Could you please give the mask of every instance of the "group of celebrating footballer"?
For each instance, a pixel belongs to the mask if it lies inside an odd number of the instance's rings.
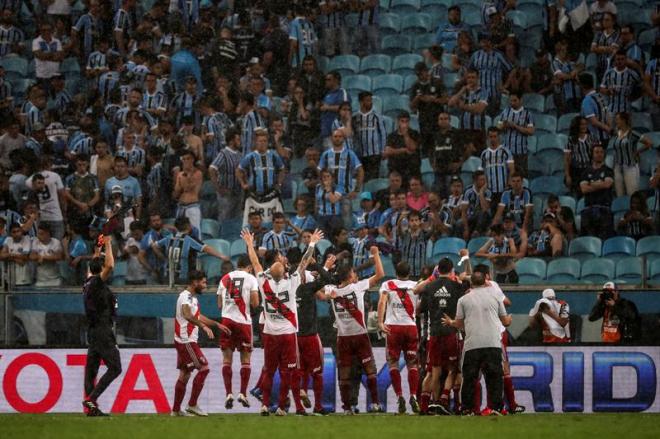
[[[410,396],[408,401],[413,412],[421,414],[491,414],[495,412],[489,405],[482,412],[479,376],[470,387],[477,390],[462,395],[473,395],[473,402],[461,401],[462,374],[459,366],[462,347],[462,334],[453,324],[459,298],[469,292],[471,268],[467,250],[460,251],[461,263],[465,263],[465,271],[457,276],[450,258],[441,259],[430,277],[418,282],[409,279],[409,267],[405,261],[396,265],[396,278],[380,283],[384,273],[378,247],[370,247],[376,273],[361,281],[351,266],[335,266],[336,258],[329,254],[322,265],[314,261],[316,243],[323,238],[323,232],[316,230],[296,269],[290,269],[287,258],[276,250],[268,251],[261,262],[256,252],[252,233],[244,229],[241,234],[248,252],[238,258],[237,269],[223,276],[217,291],[218,304],[222,314],[221,323],[201,315],[197,295],[208,287],[204,273],[196,270],[190,271],[188,288],[180,293],[176,306],[175,339],[179,376],[175,388],[172,416],[207,416],[196,403],[209,370],[207,361],[197,344],[199,328],[213,339],[212,325],[220,329],[219,342],[223,358],[222,374],[226,392],[225,409],[232,409],[235,400],[232,388],[232,363],[234,350],[240,353],[240,390],[236,400],[245,407],[251,406],[246,396],[251,372],[252,322],[250,307],[264,307],[259,319],[264,355],[264,364],[256,386],[250,393],[262,402],[260,414],[269,416],[274,373],[279,369],[280,383],[276,416],[286,416],[290,404],[289,393],[291,389],[296,415],[307,415],[305,407],[312,408],[306,392],[311,376],[314,393],[313,415],[327,415],[322,405],[323,379],[323,347],[318,332],[316,300],[330,301],[337,330],[336,350],[343,414],[354,415],[355,365],[359,365],[364,373],[371,402],[370,412],[383,412],[378,397],[376,365],[367,329],[364,297],[367,291],[379,285],[378,320],[379,328],[386,338],[386,351],[391,383],[396,394],[399,413],[406,413],[406,401],[403,395],[399,358],[404,353]],[[516,403],[506,355],[506,330],[501,326],[504,393],[511,413],[521,413],[525,408]],[[419,403],[417,397],[420,380],[418,351],[420,347],[418,324],[422,317],[427,318],[426,373],[422,382]],[[476,266],[473,271],[482,273],[488,285],[506,305],[510,303],[496,283],[490,280],[488,266]],[[191,371],[196,370],[191,397],[186,411],[181,408]],[[453,389],[453,406],[449,397]]]

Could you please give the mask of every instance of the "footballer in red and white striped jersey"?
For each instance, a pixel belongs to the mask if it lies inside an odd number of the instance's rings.
[[[199,328],[184,317],[182,309],[183,305],[188,305],[194,318],[199,318],[200,310],[197,297],[187,290],[183,290],[179,295],[176,306],[175,323],[175,331],[174,340],[178,343],[197,343],[198,339]]]
[[[410,266],[405,262],[399,262],[396,267],[397,279],[385,281],[381,286],[378,308],[379,327],[386,334],[386,350],[390,376],[394,391],[397,396],[399,413],[406,413],[406,402],[403,396],[399,359],[402,352],[406,361],[410,396],[409,402],[414,413],[419,413],[419,405],[416,398],[419,381],[418,350],[419,346],[419,337],[415,319],[418,297],[414,291],[417,283],[408,279],[410,272]]]
[[[355,270],[351,267],[340,267],[337,271],[337,285],[327,285],[325,289],[326,295],[331,301],[333,311],[338,332],[337,341],[337,356],[339,376],[339,385],[343,409],[345,414],[349,415],[353,414],[351,407],[352,386],[351,381],[351,369],[354,364],[361,364],[367,376],[367,384],[372,400],[371,411],[380,413],[381,409],[378,397],[376,366],[369,337],[367,333],[364,298],[367,290],[377,285],[384,274],[379,252],[377,246],[372,246],[369,251],[373,257],[375,268],[375,274],[367,279],[359,281]]]
[[[252,268],[248,257],[244,255],[238,258],[238,269],[231,272],[222,277],[217,292],[218,305],[222,315],[222,322],[232,333],[220,335],[220,345],[223,355],[223,363],[222,374],[226,392],[225,409],[232,409],[234,401],[232,385],[233,371],[232,373],[233,353],[236,349],[240,354],[240,390],[237,401],[245,407],[250,406],[246,396],[248,384],[251,372],[251,357],[253,337],[252,332],[252,319],[249,307],[257,307],[259,303],[258,281],[250,272]]]
[[[264,308],[264,334],[275,335],[292,334],[296,334],[298,330],[298,319],[296,301],[296,291],[301,282],[301,276],[296,272],[292,274],[285,273],[281,279],[276,280],[269,270],[268,271],[256,274],[262,301]]]

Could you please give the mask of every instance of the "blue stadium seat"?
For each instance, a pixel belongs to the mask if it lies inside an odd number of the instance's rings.
[[[366,182],[364,186],[364,191],[374,193],[387,188],[389,185],[389,180],[386,178],[380,178],[376,179],[372,179]]]
[[[616,264],[616,283],[633,284],[641,284],[643,275],[641,259],[637,257],[627,257],[619,260]]]
[[[535,284],[540,284],[545,280],[547,268],[546,263],[544,260],[537,258],[524,258],[516,263],[516,271],[519,277],[519,283],[524,285]]]
[[[616,214],[616,213],[625,212],[630,209],[630,197],[626,195],[614,198],[612,202],[611,211]]]
[[[467,248],[470,254],[472,255],[476,253],[490,238],[485,236],[481,237],[476,237],[471,239],[468,243]]]
[[[660,143],[660,137],[658,132],[653,132],[651,133],[645,133],[644,136],[649,138],[653,143],[656,146],[644,151],[640,155],[640,159],[639,163],[640,169],[641,174],[650,176],[654,173],[656,165],[658,161],[658,149],[656,148]]]
[[[402,17],[401,22],[401,32],[408,34],[423,34],[428,32],[432,30],[433,26],[432,20],[431,16],[425,13],[419,13],[417,14],[413,14]]]
[[[218,238],[219,234],[220,226],[217,220],[212,219],[208,218],[204,218],[201,222],[201,230],[200,230],[203,239],[211,239]]]
[[[557,123],[557,132],[567,135],[569,134],[570,125],[572,121],[575,117],[579,116],[579,113],[569,113],[561,115]]]
[[[533,112],[542,113],[545,111],[545,97],[542,95],[534,93],[528,93],[523,95],[523,105],[529,110]]]
[[[448,9],[452,4],[452,0],[422,0],[421,7],[421,11],[431,16],[435,22],[437,22],[443,19],[446,19]]]
[[[557,150],[563,153],[568,139],[566,135],[560,134],[541,134],[537,139],[537,153],[547,150]]]
[[[635,256],[636,252],[636,243],[634,239],[626,236],[617,236],[608,239],[603,243],[602,250],[602,256],[617,261],[626,257]]]
[[[398,95],[402,93],[403,85],[403,79],[401,75],[395,74],[387,74],[374,77],[371,85],[372,92],[381,96]]]
[[[417,63],[423,61],[423,56],[416,54],[404,54],[395,57],[392,62],[392,72],[401,75],[405,75],[414,74],[414,68]]]
[[[438,259],[442,257],[447,257],[451,259],[455,263],[457,262],[458,258],[459,251],[464,248],[466,248],[466,244],[464,240],[459,238],[441,238],[435,242],[433,246],[433,250],[432,254],[434,258]]]
[[[338,55],[331,59],[328,69],[331,71],[335,70],[339,72],[342,76],[345,76],[353,74],[357,74],[360,70],[360,58],[355,55]]]
[[[522,33],[527,27],[527,16],[525,12],[517,10],[511,10],[506,13],[506,17],[510,19],[513,26],[513,30],[518,34]]]
[[[471,156],[464,162],[463,163],[461,169],[462,172],[467,172],[471,173],[479,169],[480,169],[482,164],[481,159],[477,158],[478,157]]]
[[[443,79],[443,84],[450,95],[452,94],[455,87],[456,87],[456,83],[460,80],[458,73],[445,72]]]
[[[19,78],[24,78],[28,77],[28,61],[24,58],[11,55],[13,56],[7,56],[0,60],[0,64],[5,70],[8,79]]]
[[[584,236],[573,239],[570,243],[568,254],[572,257],[580,260],[584,260],[596,257],[600,257],[602,253],[602,242],[598,237]]]
[[[342,83],[347,90],[351,96],[357,96],[360,92],[364,91],[368,92],[372,90],[372,80],[368,75],[350,75],[343,78]]]
[[[206,239],[202,242],[210,247],[211,247],[225,255],[230,256],[231,243],[224,239]]]
[[[571,196],[559,196],[560,205],[563,206],[570,208],[575,214],[576,208],[576,199]]]
[[[241,239],[236,239],[231,243],[230,252],[230,256],[233,258],[239,255],[248,253],[247,252],[247,248],[245,242]]]
[[[317,59],[318,66],[319,70],[324,72],[328,71],[328,67],[330,63],[330,59],[328,57],[324,56],[319,56]]]
[[[584,261],[581,271],[581,281],[584,283],[600,284],[612,280],[615,276],[615,263],[611,259],[603,258],[592,258]]]
[[[537,20],[533,17],[537,17],[541,18],[543,13],[543,8],[541,5],[534,3],[528,3],[520,4],[516,3],[516,10],[525,13],[527,20],[528,28],[537,26]]]
[[[413,74],[408,75],[404,76],[403,89],[403,93],[405,94],[409,94],[412,88],[416,82],[417,80],[417,76]]]
[[[393,56],[410,53],[412,44],[410,37],[402,35],[391,35],[382,38],[381,45],[381,50],[382,52]]]
[[[555,116],[549,115],[540,115],[536,114],[534,118],[534,122],[536,130],[537,135],[544,133],[553,134],[557,131],[557,120]]]
[[[329,240],[325,239],[323,239],[318,242],[316,246],[319,251],[320,255],[324,255],[328,248],[329,248],[333,245],[332,244]]]
[[[65,58],[60,65],[60,73],[64,74],[66,78],[71,74],[75,74],[80,75],[81,69],[77,58]]]
[[[479,5],[469,2],[458,2],[461,9],[461,17],[463,22],[469,26],[474,26],[481,25],[481,9]]]
[[[530,183],[530,187],[529,187],[533,194],[542,195],[548,196],[552,194],[559,195],[567,194],[567,190],[564,184],[563,178],[558,176],[541,176],[533,179]]]
[[[385,279],[392,279],[396,277],[395,269],[391,256],[387,256],[383,255],[382,257],[381,255],[381,260],[385,274]]]
[[[116,261],[112,274],[111,285],[114,286],[124,286],[126,282],[127,268],[127,261]]]
[[[398,34],[401,28],[400,17],[396,14],[386,13],[379,16],[379,26],[380,32],[382,36]]]
[[[658,258],[653,260],[647,264],[647,268],[649,283],[652,286],[660,286],[660,258]]]
[[[660,236],[655,235],[653,236],[648,236],[641,239],[637,242],[636,249],[636,255],[640,257],[645,256],[647,260],[656,259],[660,257]]]
[[[391,117],[382,115],[384,116],[381,116],[383,120],[387,134],[391,134],[394,131],[395,127],[394,121]]]
[[[388,96],[383,99],[383,113],[388,116],[392,117],[396,119],[402,111],[409,111],[409,97],[406,95],[399,95],[397,96]]]
[[[638,43],[642,50],[649,52],[651,49],[655,41],[655,37],[656,33],[655,29],[650,29],[644,31],[639,34],[638,39]]]
[[[389,11],[394,12],[400,14],[410,14],[418,12],[420,8],[420,0],[391,0],[390,3]]]
[[[222,271],[222,260],[212,256],[204,254],[200,258],[202,269],[206,275],[207,279],[210,284],[217,284],[219,281],[221,276],[220,275]]]
[[[414,40],[413,47],[415,52],[419,52],[424,49],[431,47],[434,43],[435,37],[433,34],[423,34],[421,35],[417,35]]]
[[[228,240],[233,240],[239,237],[242,226],[242,218],[238,218],[234,219],[228,219],[224,220],[220,226],[220,238]]]
[[[653,125],[650,114],[646,113],[634,112],[636,113],[632,113],[632,125],[633,129],[641,133],[644,133],[653,131]]]
[[[372,77],[389,73],[392,66],[392,59],[387,55],[368,55],[363,58],[360,64],[360,72],[364,75],[368,75]]]
[[[547,281],[552,284],[576,284],[580,275],[580,261],[574,258],[561,258],[550,261],[547,267]]]

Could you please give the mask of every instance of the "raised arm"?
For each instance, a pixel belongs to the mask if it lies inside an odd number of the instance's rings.
[[[308,246],[306,251],[303,255],[297,270],[303,280],[303,282],[305,278],[304,273],[307,266],[313,257],[314,253],[315,245],[323,238],[324,234],[320,229],[316,229],[312,235],[310,239],[310,243]]]
[[[254,248],[254,235],[246,229],[241,230],[241,237],[246,244],[248,256],[256,274],[261,273],[264,271]]]
[[[373,257],[375,268],[375,274],[368,279],[369,284],[369,288],[371,288],[378,284],[378,283],[384,276],[384,271],[378,247],[373,246],[369,249]]]
[[[104,236],[105,257],[104,264],[103,268],[100,275],[101,279],[105,281],[109,278],[114,267],[114,258],[112,248],[112,236]]]

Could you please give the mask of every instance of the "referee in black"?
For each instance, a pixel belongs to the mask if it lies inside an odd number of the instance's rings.
[[[471,282],[472,288],[458,300],[455,320],[445,314],[442,320],[444,325],[465,330],[464,348],[461,368],[463,377],[461,396],[462,401],[466,404],[474,400],[475,383],[479,377],[479,372],[483,371],[490,403],[489,414],[496,415],[502,415],[503,402],[502,398],[503,388],[502,350],[500,328],[500,322],[505,326],[510,326],[512,319],[507,313],[503,302],[498,296],[497,288],[486,283],[485,275],[480,272],[474,272],[471,276]]]
[[[105,257],[100,254],[101,247],[97,247],[97,254],[89,263],[90,275],[83,286],[83,292],[85,311],[88,322],[88,350],[85,370],[84,385],[86,397],[82,404],[87,410],[87,416],[108,416],[98,408],[97,400],[105,390],[122,372],[120,356],[113,329],[116,305],[116,298],[107,286],[106,281],[110,276],[114,266],[111,236],[103,236],[103,244],[105,251]],[[95,385],[96,379],[101,361],[107,366],[107,371]]]

